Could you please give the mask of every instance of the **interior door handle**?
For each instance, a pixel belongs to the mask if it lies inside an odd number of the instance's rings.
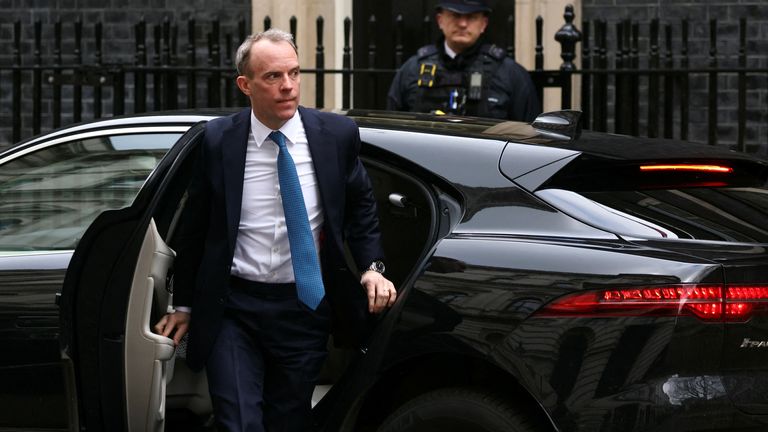
[[[391,193],[388,197],[390,203],[396,207],[405,208],[408,203],[408,198],[401,194],[397,193]]]

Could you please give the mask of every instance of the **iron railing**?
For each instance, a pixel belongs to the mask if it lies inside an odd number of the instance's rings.
[[[545,87],[562,88],[560,107],[571,108],[573,88],[577,85],[585,128],[626,134],[701,140],[749,151],[765,148],[768,143],[766,128],[760,116],[767,110],[761,98],[749,99],[747,88],[768,78],[768,69],[751,66],[746,40],[747,19],[740,19],[738,65],[724,65],[719,61],[716,20],[711,21],[710,49],[706,65],[692,65],[688,44],[690,21],[680,21],[680,54],[672,52],[673,23],[664,24],[665,48],[661,48],[659,20],[652,20],[649,25],[647,54],[640,51],[640,23],[625,21],[616,24],[614,53],[609,52],[609,23],[603,21],[585,22],[580,32],[573,23],[573,8],[568,6],[564,15],[565,23],[554,37],[561,45],[562,66],[557,70],[543,70],[543,19],[536,19],[535,66],[530,72],[541,96]],[[134,26],[135,47],[132,59],[126,60],[126,53],[117,53],[118,62],[103,53],[102,23],[89,24],[89,33],[93,35],[89,55],[84,55],[83,24],[80,20],[65,26],[74,33],[72,52],[63,54],[61,43],[65,25],[58,20],[53,26],[55,44],[50,55],[42,54],[42,23],[34,22],[34,41],[32,54],[22,51],[22,30],[20,22],[13,23],[13,60],[11,65],[0,65],[0,85],[12,101],[0,107],[12,121],[10,127],[0,124],[0,147],[69,123],[109,115],[189,108],[244,106],[248,103],[235,86],[232,56],[237,45],[246,35],[246,21],[242,19],[227,32],[223,32],[219,21],[210,22],[206,46],[197,44],[198,23],[193,20],[186,22],[186,40],[183,53],[179,50],[179,26],[167,20],[150,28],[143,19]],[[390,80],[408,54],[402,51],[403,27],[395,20],[391,31],[395,54],[390,68],[376,67],[378,47],[374,37],[354,42],[368,47],[368,67],[352,66],[351,19],[345,18],[341,69],[326,68],[324,41],[324,19],[321,15],[316,21],[315,66],[302,71],[315,76],[315,106],[323,109],[326,91],[324,77],[341,76],[342,109],[351,108],[354,76],[372,80]],[[701,115],[691,120],[692,98],[707,98],[706,137],[691,136],[691,126],[702,127]],[[725,77],[734,77],[738,97],[734,107],[717,104]],[[383,108],[385,95],[372,94],[354,98],[356,108]],[[736,111],[736,126],[723,128],[719,117],[725,110]],[[510,56],[515,56],[514,40],[510,37],[505,48]],[[581,69],[575,67],[578,41],[581,45]],[[298,22],[292,16],[289,29],[295,36]],[[377,86],[358,86],[356,91],[370,92]],[[271,18],[264,17],[263,28],[271,27]],[[510,16],[506,23],[514,30],[514,17]],[[425,26],[435,25],[426,17]],[[699,87],[703,79],[707,84],[706,89]],[[767,86],[754,90],[765,92]]]

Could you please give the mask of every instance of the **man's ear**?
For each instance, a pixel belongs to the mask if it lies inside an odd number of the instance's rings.
[[[245,94],[246,96],[250,96],[251,91],[249,86],[249,82],[247,78],[247,77],[240,75],[236,77],[236,83],[241,92]]]
[[[489,22],[489,18],[488,15],[484,15],[483,18],[483,26],[481,30],[481,33],[484,33],[487,28]]]

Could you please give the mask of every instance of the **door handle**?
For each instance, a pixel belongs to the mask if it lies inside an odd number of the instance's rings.
[[[405,208],[408,203],[408,198],[405,196],[401,194],[397,193],[391,193],[388,197],[390,203],[395,206],[401,208]]]

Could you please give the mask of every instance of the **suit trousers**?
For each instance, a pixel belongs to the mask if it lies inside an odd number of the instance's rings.
[[[327,344],[330,328],[330,309],[326,298],[314,312],[298,300],[295,284],[274,284],[254,282],[232,276],[231,290],[221,328],[206,365],[206,369],[216,422],[220,430],[233,431],[304,432],[313,430],[311,407],[312,394],[327,353]]]

